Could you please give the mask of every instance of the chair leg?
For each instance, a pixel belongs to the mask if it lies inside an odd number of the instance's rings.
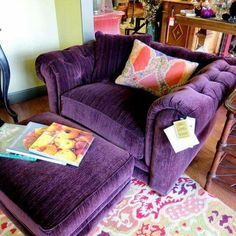
[[[0,119],[0,128],[4,123],[4,121]]]
[[[0,98],[3,99],[4,105],[9,115],[10,115],[16,124],[18,121],[17,115],[16,112],[11,109],[8,102],[8,91],[10,80],[10,70],[8,61],[1,47],[0,48],[0,80],[1,82],[1,74],[2,76],[2,87],[0,82],[0,86]]]
[[[227,140],[233,126],[235,122],[234,114],[229,111],[227,113],[227,118],[219,141],[218,142],[215,155],[213,160],[212,165],[209,172],[208,172],[205,188],[208,192],[212,178],[215,178],[217,169],[224,155],[225,154],[224,149],[227,145]]]

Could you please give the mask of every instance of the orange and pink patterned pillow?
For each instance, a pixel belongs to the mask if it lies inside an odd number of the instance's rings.
[[[116,84],[118,84],[137,88],[141,88],[146,90],[159,97],[168,93],[174,88],[178,87],[187,83],[188,80],[198,65],[198,63],[192,62],[185,60],[168,56],[160,52],[155,50],[147,45],[136,39],[134,42],[133,48],[130,55],[128,60],[122,73],[115,81]]]

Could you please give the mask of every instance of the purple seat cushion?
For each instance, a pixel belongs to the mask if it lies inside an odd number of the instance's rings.
[[[152,35],[132,35],[134,36],[116,35],[104,34],[99,31],[95,33],[96,42],[95,61],[95,66],[93,74],[93,82],[104,80],[108,80],[113,81],[117,78],[124,68],[132,49],[134,40],[137,39],[148,45],[151,43]]]
[[[145,91],[122,86],[109,82],[102,82],[98,83],[95,83],[75,88],[66,93],[62,97],[61,114],[76,121],[78,121],[82,124],[118,146],[126,150],[134,156],[141,159],[144,153],[144,143],[146,119],[148,110],[151,104],[156,98]]]
[[[106,206],[110,204],[119,193],[129,184],[133,169],[133,159],[128,153],[121,149],[96,136],[85,157],[79,167],[64,166],[43,161],[39,161],[35,163],[24,161],[0,158],[0,205],[2,205],[24,225],[35,235],[85,235],[83,230]]]

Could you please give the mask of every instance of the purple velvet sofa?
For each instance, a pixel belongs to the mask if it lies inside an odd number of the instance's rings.
[[[95,41],[79,46],[74,46],[64,50],[51,52],[40,55],[36,61],[36,70],[39,78],[46,83],[49,97],[50,110],[85,126],[114,144],[126,150],[135,157],[134,175],[145,181],[159,193],[165,195],[172,187],[177,179],[185,170],[203,145],[213,126],[215,114],[225,98],[236,87],[236,59],[231,58],[225,59],[204,53],[194,52],[178,47],[164,45],[160,43],[152,42],[150,36],[146,35],[130,36],[108,35],[97,32]],[[171,56],[187,59],[200,64],[188,84],[162,97],[158,98],[147,92],[118,85],[113,82],[124,67],[132,48],[134,38],[137,38],[154,48]],[[196,134],[201,144],[175,154],[163,130],[177,120],[187,116],[196,118]]]

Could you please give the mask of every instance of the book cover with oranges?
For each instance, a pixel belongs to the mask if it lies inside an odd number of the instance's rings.
[[[44,131],[47,127],[48,126],[39,123],[33,122],[29,122],[24,128],[20,134],[16,137],[14,141],[6,150],[7,152],[25,156],[28,157],[34,158],[34,159],[46,161],[59,164],[66,165],[66,162],[61,161],[50,158],[40,155],[35,154],[29,151],[28,149],[37,139]]]
[[[94,138],[92,133],[87,131],[82,130],[70,127],[54,122],[49,126],[33,144],[29,147],[29,151],[55,159],[64,161],[69,164],[75,166],[79,166],[79,165],[90,146]]]

